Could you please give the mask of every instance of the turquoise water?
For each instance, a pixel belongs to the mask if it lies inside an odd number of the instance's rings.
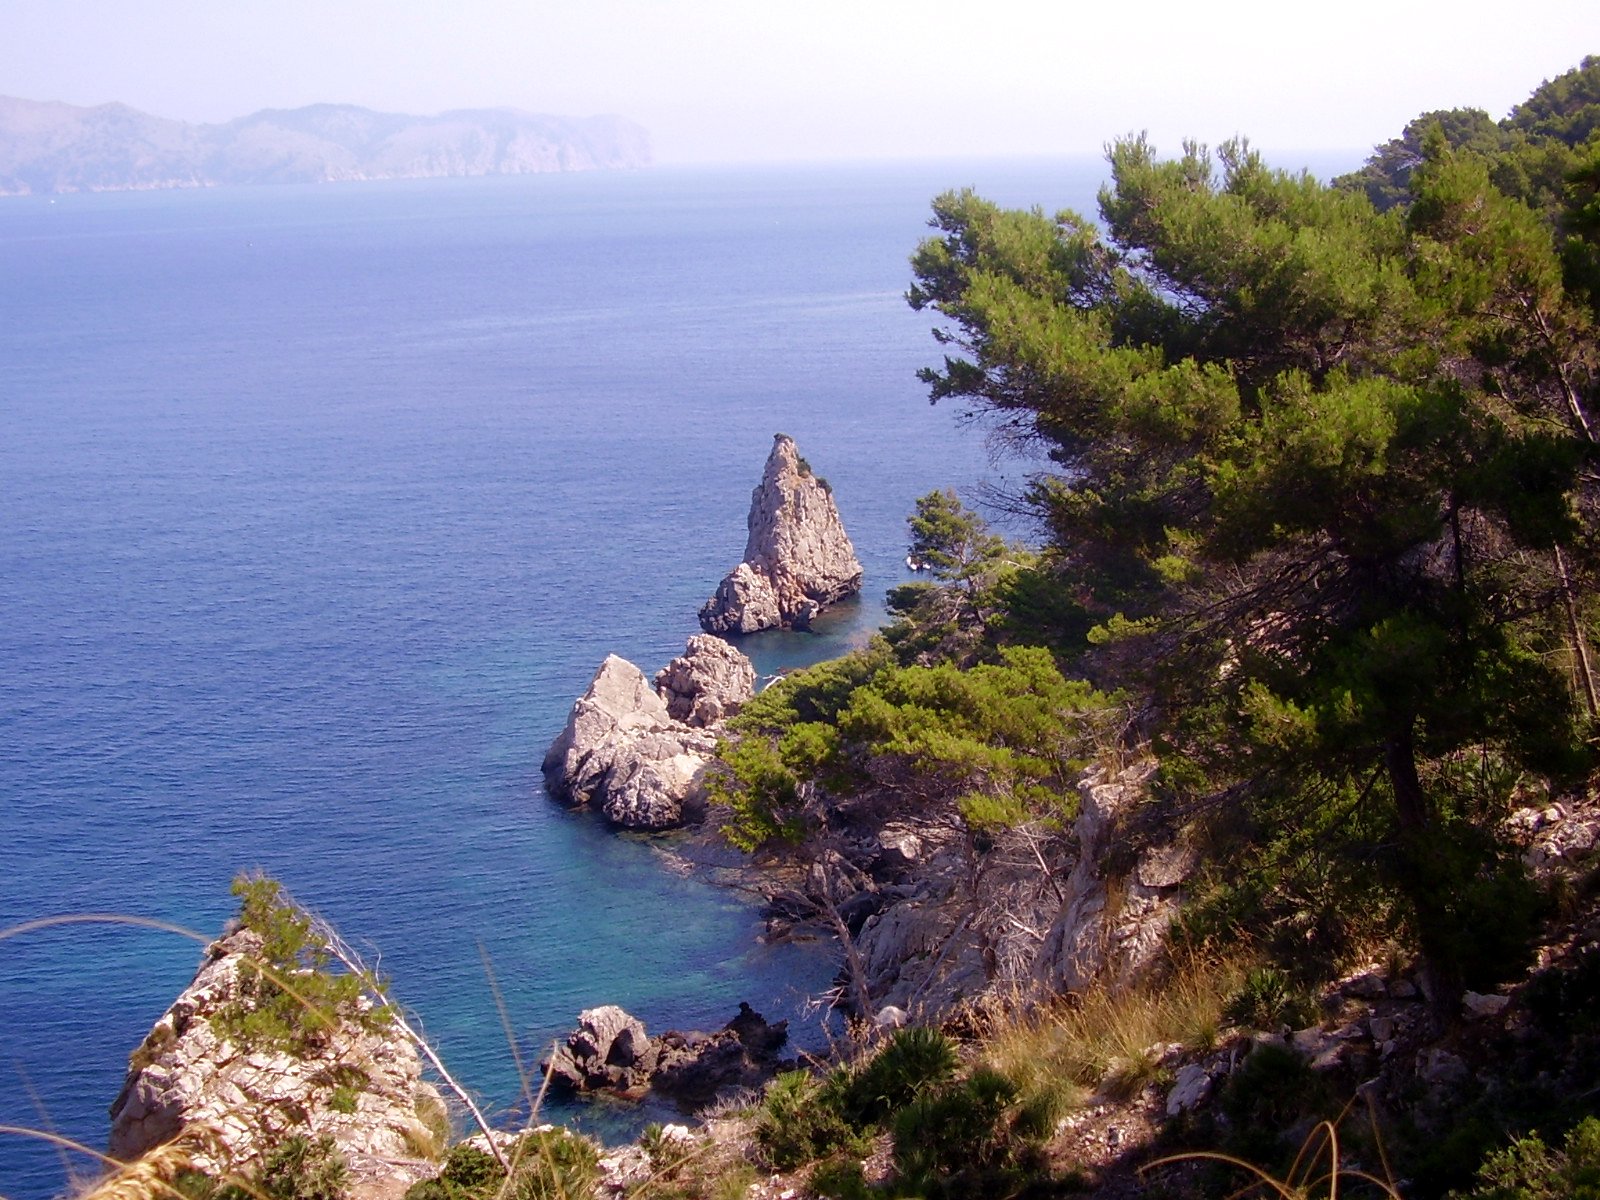
[[[0,202],[0,926],[55,913],[126,912],[213,933],[232,910],[227,883],[240,868],[263,867],[381,958],[397,995],[417,1011],[455,1070],[498,1112],[514,1106],[519,1087],[481,960],[490,957],[520,1045],[531,1057],[593,1003],[620,1002],[655,1028],[718,1025],[745,998],[772,1017],[795,1016],[832,973],[825,954],[755,945],[756,916],[741,897],[665,870],[651,842],[619,837],[545,800],[538,764],[573,700],[608,651],[655,670],[682,648],[700,604],[743,550],[745,508],[775,431],[787,431],[833,488],[867,571],[866,596],[813,635],[763,635],[747,643],[765,673],[858,643],[882,617],[878,596],[901,578],[905,514],[922,491],[995,477],[978,434],[929,404],[913,373],[939,351],[901,297],[933,193],[970,183],[1007,202],[1089,205],[1099,162],[1040,162],[626,174],[21,199]],[[99,1148],[127,1054],[194,971],[196,946],[146,929],[75,925],[0,941],[0,1124],[45,1126]],[[67,1166],[43,1143],[0,1135],[0,1194],[38,1200],[64,1187]]]

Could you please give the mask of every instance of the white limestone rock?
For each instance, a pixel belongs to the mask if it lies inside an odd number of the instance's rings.
[[[701,779],[716,745],[715,734],[672,720],[667,702],[653,690],[640,668],[616,655],[607,656],[584,694],[575,702],[565,727],[545,755],[543,771],[551,796],[567,804],[596,806],[614,823],[627,828],[662,829],[674,826],[693,816],[702,798]]]
[[[755,693],[756,671],[749,658],[723,639],[700,633],[689,638],[683,655],[672,660],[655,678],[655,690],[664,700],[671,718],[695,728],[710,728],[732,716]]]
[[[241,963],[260,952],[260,936],[246,929],[213,943],[195,977],[156,1024],[133,1057],[128,1076],[110,1111],[109,1156],[127,1162],[189,1130],[213,1132],[197,1141],[193,1165],[213,1175],[248,1172],[288,1136],[331,1137],[351,1170],[352,1190],[370,1198],[400,1197],[411,1184],[436,1172],[438,1165],[418,1156],[434,1137],[418,1110],[444,1107],[436,1090],[422,1080],[418,1054],[408,1039],[393,1029],[370,1030],[346,1021],[311,1052],[242,1048],[217,1032],[208,1019],[236,996]]]
[[[698,614],[702,627],[709,633],[748,633],[772,627],[806,628],[821,609],[859,591],[864,573],[842,524],[830,489],[804,466],[792,439],[779,433],[767,461],[761,483],[754,491],[747,521],[748,535],[743,560],[722,582]]]
[[[1169,1117],[1174,1117],[1198,1107],[1208,1099],[1212,1090],[1213,1081],[1206,1069],[1198,1064],[1188,1064],[1179,1071],[1166,1100],[1166,1112]]]
[[[1033,974],[1036,982],[1055,992],[1080,991],[1098,978],[1125,979],[1139,975],[1158,956],[1182,898],[1182,887],[1194,865],[1193,856],[1173,848],[1148,851],[1116,895],[1104,867],[1120,817],[1141,799],[1155,764],[1147,760],[1109,777],[1100,767],[1090,768],[1079,780],[1080,810],[1075,825],[1078,857],[1063,887],[1059,911],[1038,953]]]

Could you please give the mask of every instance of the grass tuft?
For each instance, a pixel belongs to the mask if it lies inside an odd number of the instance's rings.
[[[1096,986],[1053,1006],[1028,1008],[995,1023],[984,1039],[982,1061],[1016,1083],[1032,1122],[1041,1123],[1047,1115],[1056,1119],[1086,1102],[1090,1093],[1102,1088],[1114,1095],[1127,1095],[1160,1078],[1160,1048],[1175,1043],[1194,1051],[1213,1047],[1223,1020],[1223,1005],[1244,979],[1246,966],[1232,959],[1195,957],[1177,963],[1163,978],[1124,988]]]

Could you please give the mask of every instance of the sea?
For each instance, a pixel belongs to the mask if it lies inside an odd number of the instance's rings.
[[[744,1001],[811,1038],[826,1036],[815,1006],[836,969],[825,945],[761,945],[759,912],[748,895],[682,866],[668,839],[621,835],[545,797],[541,758],[604,656],[617,652],[652,673],[681,651],[702,603],[742,554],[748,501],[776,432],[788,433],[831,488],[866,571],[865,593],[806,632],[743,639],[763,676],[859,646],[884,619],[883,591],[905,580],[906,513],[931,488],[1016,488],[1026,467],[990,456],[983,429],[930,402],[916,372],[946,353],[903,297],[935,194],[967,185],[1002,203],[1092,212],[1105,165],[1099,158],[1043,159],[720,168],[0,199],[0,1127],[0,1196],[47,1200],[96,1172],[96,1160],[51,1138],[102,1150],[129,1053],[194,973],[201,948],[178,933],[115,919],[26,926],[47,917],[113,914],[214,936],[235,909],[228,885],[241,870],[267,871],[376,961],[456,1074],[503,1120],[526,1118],[517,1061],[534,1062],[586,1007],[615,1002],[656,1030],[719,1027]],[[643,1119],[625,1105],[551,1105],[543,1114],[617,1136]]]

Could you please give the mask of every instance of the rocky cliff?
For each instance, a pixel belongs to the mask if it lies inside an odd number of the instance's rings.
[[[936,810],[912,811],[886,803],[887,821],[871,818],[871,803],[840,816],[850,831],[836,831],[790,886],[769,886],[769,936],[782,937],[793,927],[818,927],[845,942],[840,997],[857,1011],[902,1010],[920,1020],[937,1020],[964,1006],[1023,995],[1050,996],[1137,979],[1159,956],[1194,864],[1180,844],[1133,842],[1128,827],[1155,765],[1144,761],[1113,775],[1093,766],[1078,779],[1079,814],[1070,827],[1056,830],[1033,824],[973,836],[953,814]]]
[[[254,184],[517,174],[647,166],[651,160],[647,133],[620,117],[566,118],[502,109],[462,110],[424,117],[376,112],[355,106],[325,104],[290,110],[264,110],[221,125],[197,125],[156,117],[115,102],[90,108],[0,97],[0,195]]]
[[[110,1156],[128,1161],[186,1132],[195,1143],[192,1166],[216,1177],[249,1172],[289,1136],[330,1137],[349,1165],[352,1180],[366,1197],[399,1196],[410,1183],[433,1172],[426,1153],[438,1149],[439,1134],[418,1113],[444,1114],[438,1092],[422,1080],[418,1055],[411,1043],[394,1029],[372,1030],[345,1021],[306,1053],[238,1045],[210,1019],[240,994],[239,977],[246,960],[259,955],[261,940],[253,931],[243,930],[212,944],[194,979],[158,1021],[130,1061],[129,1075],[111,1109]]]
[[[711,633],[748,633],[774,627],[805,628],[821,609],[861,590],[863,571],[841,521],[829,486],[811,472],[790,437],[779,433],[767,461],[761,482],[753,493],[747,522],[748,534],[743,561],[732,570],[698,614],[701,626]]]
[[[720,638],[698,634],[688,640],[685,651],[658,674],[653,688],[639,667],[613,654],[606,658],[583,695],[574,704],[566,724],[545,755],[542,768],[549,793],[563,803],[598,807],[609,821],[626,828],[668,829],[696,816],[702,799],[701,778],[714,752],[721,722],[754,692],[755,673],[749,659]]]

